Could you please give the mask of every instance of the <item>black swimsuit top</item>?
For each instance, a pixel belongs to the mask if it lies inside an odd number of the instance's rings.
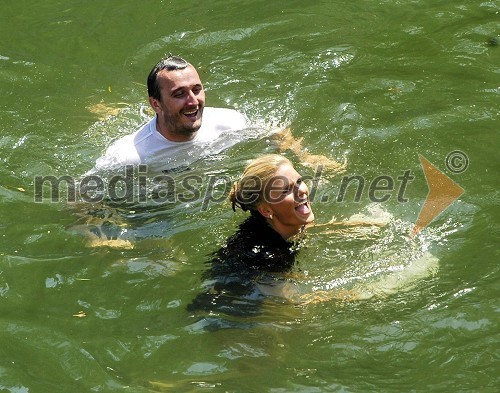
[[[188,311],[203,310],[212,312],[218,312],[222,311],[227,314],[238,315],[253,315],[259,312],[259,305],[265,296],[258,288],[257,282],[268,282],[280,279],[278,274],[290,271],[294,264],[297,251],[296,243],[285,240],[273,229],[269,226],[263,217],[259,215],[252,215],[243,222],[236,233],[229,237],[225,245],[212,254],[210,262],[211,266],[204,274],[205,284],[205,292],[198,295],[188,307]]]

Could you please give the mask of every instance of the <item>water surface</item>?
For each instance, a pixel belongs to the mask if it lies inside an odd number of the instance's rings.
[[[495,391],[498,381],[499,267],[498,142],[499,49],[491,39],[498,37],[499,1],[384,1],[380,2],[210,1],[196,4],[167,1],[119,2],[21,1],[3,4],[0,19],[0,115],[2,121],[0,183],[0,390],[11,392],[124,391],[305,392],[416,391]],[[132,131],[147,117],[146,77],[151,67],[168,51],[183,56],[198,67],[207,91],[207,105],[237,108],[252,120],[256,134],[276,125],[290,126],[309,151],[349,162],[346,174],[362,176],[368,184],[380,175],[396,178],[410,169],[415,177],[405,190],[406,203],[399,202],[395,192],[380,207],[394,219],[377,237],[344,237],[312,230],[299,256],[300,288],[312,291],[368,285],[396,273],[428,253],[440,261],[431,274],[417,275],[390,292],[355,302],[329,301],[302,307],[271,297],[256,316],[199,315],[186,309],[202,288],[202,276],[208,256],[220,246],[246,216],[232,213],[226,203],[212,203],[204,211],[202,198],[173,204],[134,204],[106,207],[34,201],[34,175],[82,176],[113,139]],[[429,191],[418,156],[424,156],[465,190],[464,194],[413,241],[406,240]],[[366,187],[356,203],[353,190],[337,203],[341,178],[324,173],[313,205],[318,223],[370,212],[373,206]],[[273,149],[265,138],[248,132],[249,139],[191,168],[199,176],[238,176],[247,160]],[[135,247],[90,247],[81,229],[102,223],[103,216],[110,223],[107,234],[127,241]],[[468,155],[469,167],[463,173],[451,173],[444,164],[448,153],[458,150]],[[305,175],[315,174],[287,153]]]

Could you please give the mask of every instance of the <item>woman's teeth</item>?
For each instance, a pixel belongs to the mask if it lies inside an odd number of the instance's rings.
[[[307,201],[300,203],[295,209],[296,211],[302,214],[309,214],[311,210],[310,209],[308,203],[308,201]]]

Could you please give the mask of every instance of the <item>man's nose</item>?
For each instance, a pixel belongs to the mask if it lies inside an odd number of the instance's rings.
[[[188,96],[187,103],[191,105],[198,105],[199,102],[197,97],[195,93],[191,91],[188,94]]]

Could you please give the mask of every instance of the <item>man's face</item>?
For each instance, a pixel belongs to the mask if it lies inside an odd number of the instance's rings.
[[[193,66],[189,66],[184,69],[171,71],[163,70],[158,73],[157,80],[160,87],[161,97],[161,101],[155,99],[150,96],[150,103],[158,116],[158,122],[159,132],[168,139],[174,141],[184,141],[191,140],[202,124],[202,115],[205,103],[205,93],[201,81],[197,72]]]

